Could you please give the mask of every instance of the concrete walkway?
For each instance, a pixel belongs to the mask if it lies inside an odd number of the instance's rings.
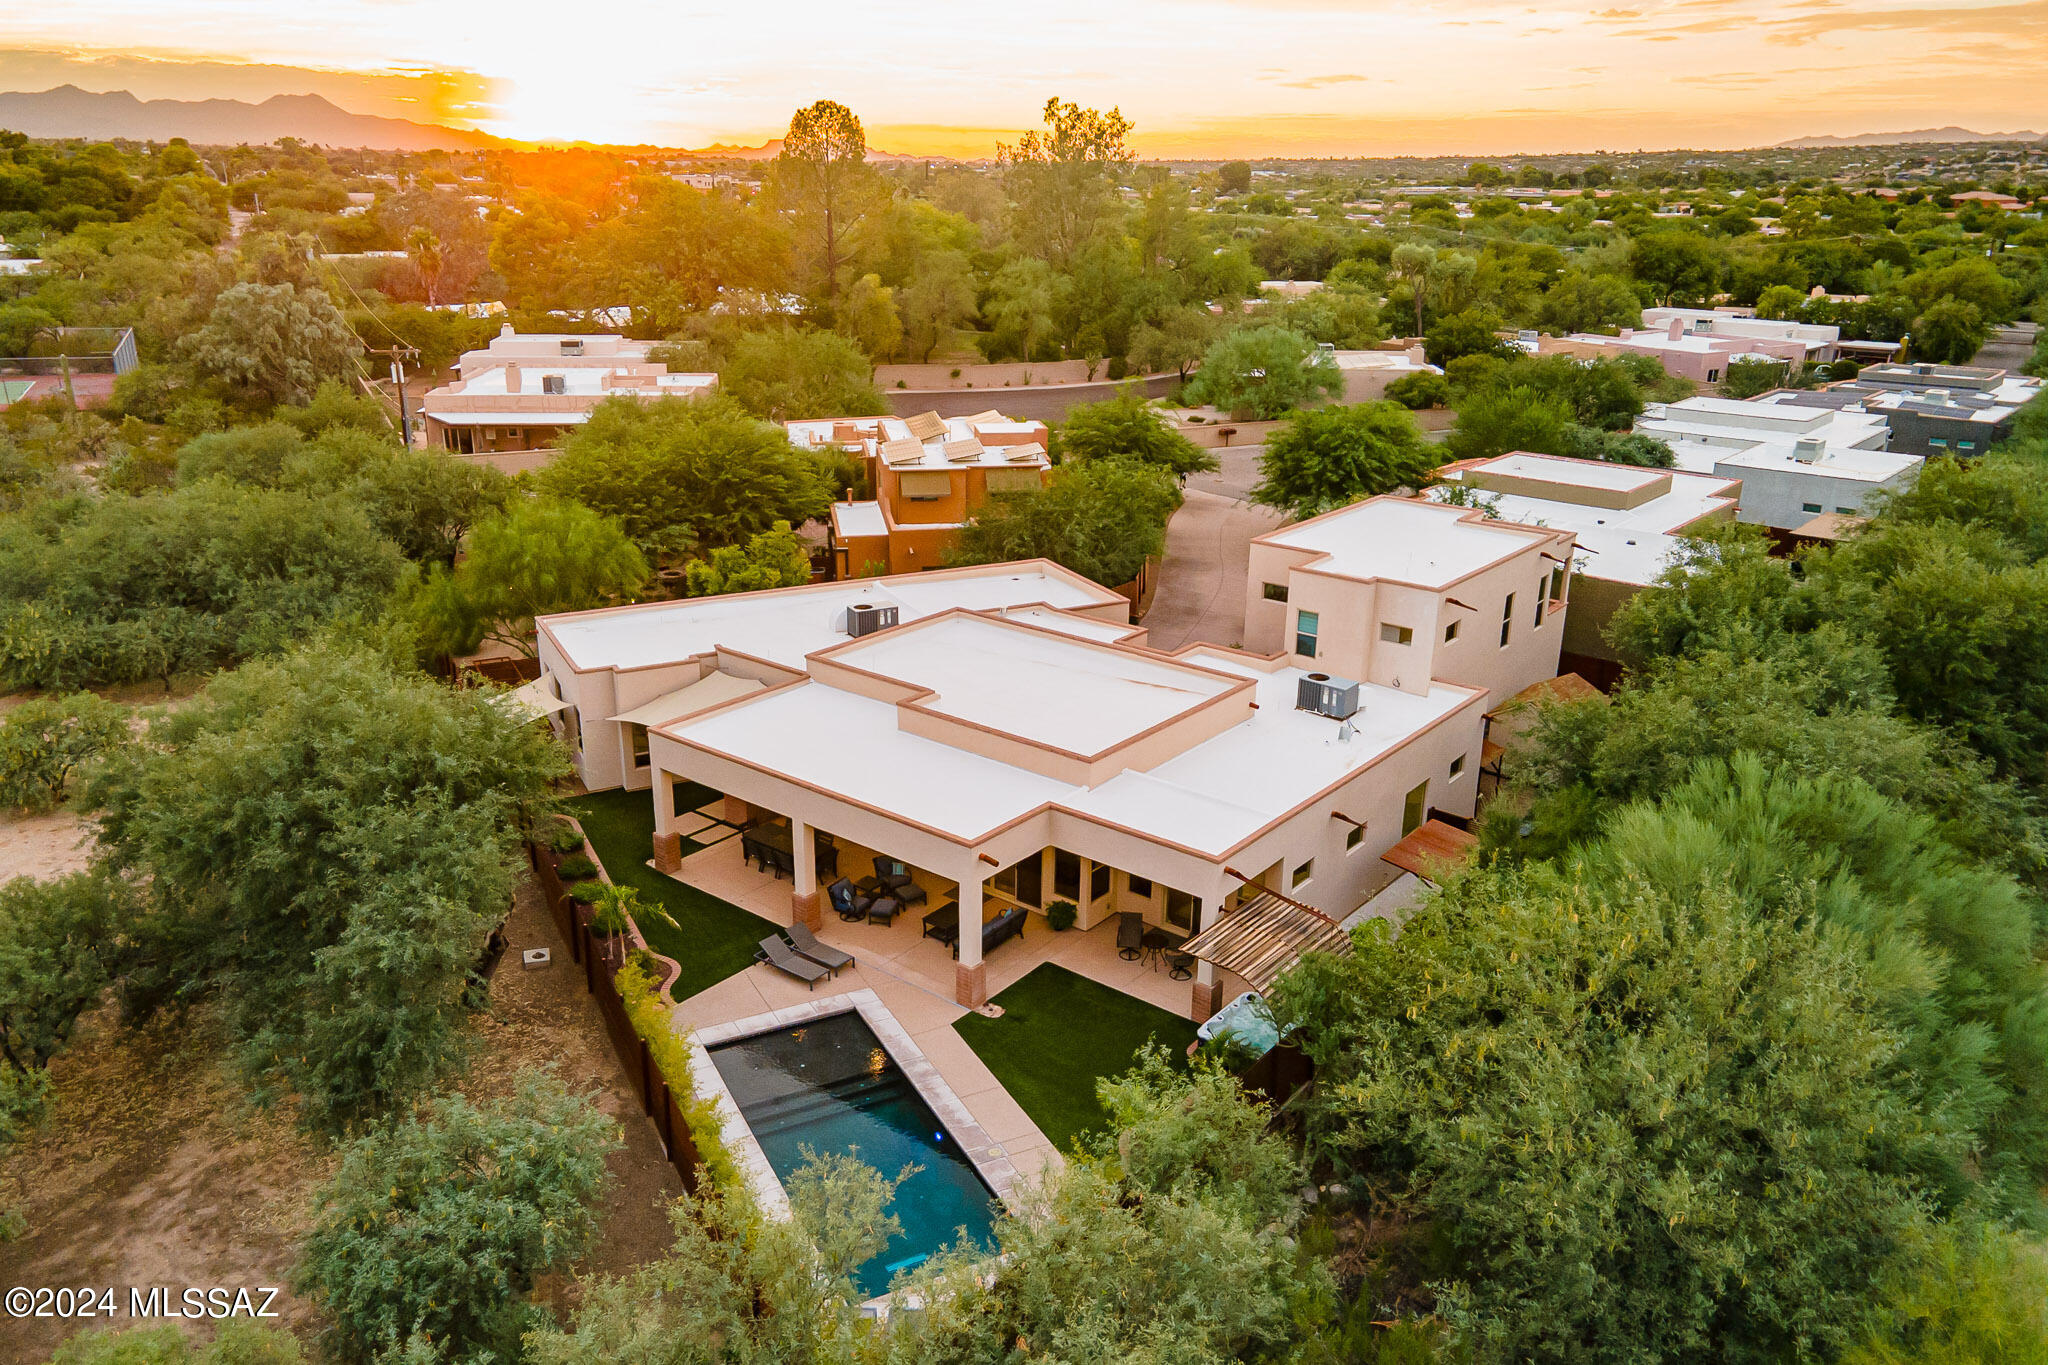
[[[1223,465],[1221,472],[1190,477],[1185,502],[1168,524],[1160,584],[1145,622],[1151,646],[1169,651],[1197,641],[1232,646],[1242,644],[1245,586],[1251,539],[1287,524],[1285,514],[1249,504],[1246,498],[1258,479],[1257,461],[1263,447],[1244,447],[1217,451]]]

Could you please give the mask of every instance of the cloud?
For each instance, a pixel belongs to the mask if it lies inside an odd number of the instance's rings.
[[[1291,88],[1313,90],[1335,85],[1367,82],[1371,78],[1358,74],[1329,74],[1279,82],[1284,87]]]

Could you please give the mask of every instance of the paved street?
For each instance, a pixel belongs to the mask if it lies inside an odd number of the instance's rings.
[[[1219,473],[1191,476],[1185,502],[1169,523],[1161,582],[1145,622],[1152,647],[1170,650],[1198,641],[1234,646],[1241,643],[1250,539],[1285,524],[1284,514],[1253,506],[1243,500],[1257,480],[1257,459],[1263,447],[1250,446],[1216,451],[1224,467]]]

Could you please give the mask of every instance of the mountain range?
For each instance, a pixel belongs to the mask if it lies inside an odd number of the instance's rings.
[[[475,151],[527,145],[470,130],[346,111],[318,94],[278,95],[257,103],[229,99],[144,101],[125,90],[94,93],[69,84],[38,92],[0,92],[0,126],[40,138],[159,141],[179,135],[198,145],[268,144],[286,136],[326,147],[367,147],[405,151],[431,150]],[[772,160],[782,152],[781,138],[756,146],[717,144],[696,150],[678,149],[675,155],[749,161]],[[943,157],[913,157],[870,148],[867,157],[876,162],[948,160]]]
[[[1984,133],[1953,126],[1939,128],[1887,133],[1869,133],[1841,136],[1812,136],[1781,142],[1776,146],[1787,149],[1918,144],[1951,144],[1975,142],[2013,142],[2042,140],[2043,134],[2032,131],[2018,131],[2007,133]]]
[[[328,147],[366,147],[410,151],[431,150],[472,151],[516,145],[483,133],[388,117],[351,113],[319,95],[276,95],[257,104],[229,99],[142,101],[126,90],[93,93],[69,84],[38,92],[0,92],[0,127],[42,138],[74,137],[158,141],[181,135],[197,145],[268,144],[286,136]]]

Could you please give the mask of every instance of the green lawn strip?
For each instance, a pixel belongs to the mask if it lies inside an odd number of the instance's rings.
[[[682,1000],[752,965],[759,940],[773,927],[750,911],[662,875],[646,865],[652,851],[653,807],[647,792],[614,790],[577,797],[565,804],[580,821],[608,874],[616,883],[633,888],[647,909],[636,921],[651,949],[678,962],[683,971],[670,990],[674,999]],[[685,856],[705,846],[685,837],[681,849]]]
[[[1068,1151],[1079,1133],[1104,1126],[1108,1117],[1095,1096],[1096,1080],[1128,1070],[1136,1051],[1150,1039],[1163,1044],[1178,1062],[1195,1039],[1195,1023],[1055,965],[1043,964],[994,998],[1005,1012],[998,1020],[971,1013],[958,1020],[954,1027],[1056,1147]]]

